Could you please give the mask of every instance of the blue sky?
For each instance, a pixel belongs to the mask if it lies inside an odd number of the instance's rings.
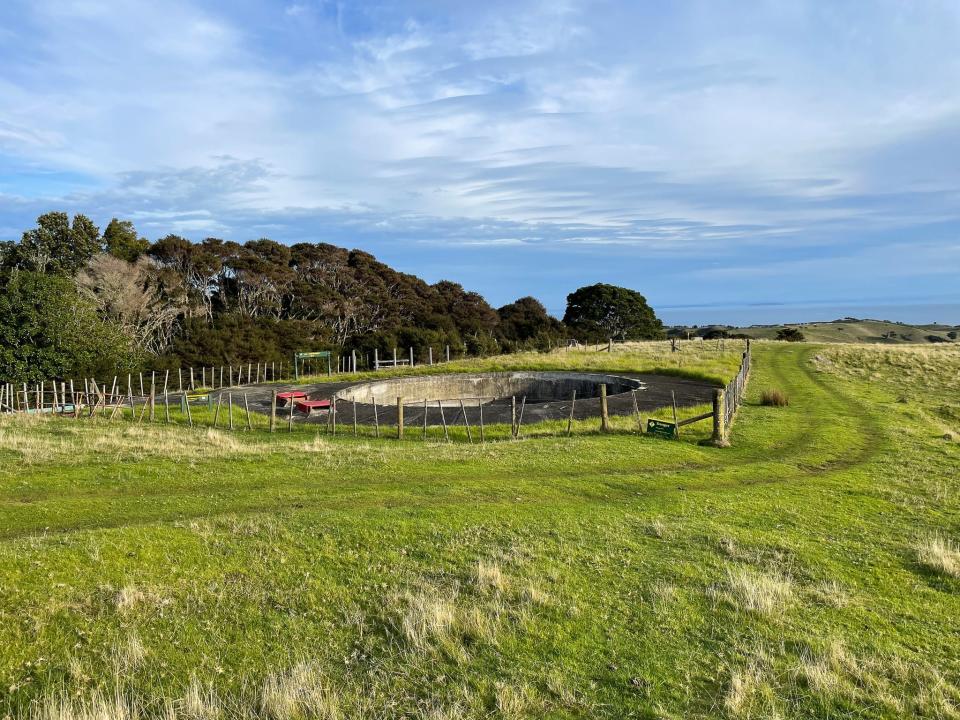
[[[103,226],[113,216],[131,219],[151,240],[172,231],[190,237],[326,241],[369,251],[392,265],[434,281],[448,278],[483,293],[496,306],[530,293],[561,314],[567,292],[600,280],[640,289],[657,309],[761,303],[832,304],[960,303],[960,4],[952,0],[913,2],[771,2],[427,1],[356,2],[327,0],[268,1],[6,0],[0,6],[0,238],[16,239],[46,209],[86,212]],[[673,310],[666,315],[695,322],[697,311]]]

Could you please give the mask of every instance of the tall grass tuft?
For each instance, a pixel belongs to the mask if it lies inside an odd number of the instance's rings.
[[[789,405],[789,399],[786,393],[779,389],[766,389],[762,391],[761,398],[761,405],[766,406],[781,407],[785,407]]]
[[[960,577],[960,547],[948,539],[940,536],[932,536],[920,542],[916,548],[919,564],[930,571],[955,577]]]

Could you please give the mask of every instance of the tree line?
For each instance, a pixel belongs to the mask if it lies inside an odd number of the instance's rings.
[[[524,349],[547,349],[574,338],[586,341],[663,337],[663,326],[638,292],[602,283],[572,292],[563,322],[549,315],[540,301],[526,296],[496,310],[480,295],[446,279],[431,285],[414,275],[398,272],[365,252],[322,243],[282,244],[266,238],[240,243],[210,237],[196,243],[172,233],[153,242],[141,237],[131,221],[112,219],[103,232],[85,215],[50,212],[39,217],[35,227],[24,232],[20,242],[0,242],[0,377],[14,381],[132,371],[136,369],[286,361],[297,350],[331,349],[341,352],[450,346],[453,356],[489,354]]]

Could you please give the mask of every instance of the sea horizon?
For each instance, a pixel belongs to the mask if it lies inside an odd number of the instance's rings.
[[[931,324],[960,325],[960,302],[922,303],[780,303],[770,302],[751,304],[667,306],[655,308],[659,317],[667,326],[684,325],[688,326],[727,325],[742,327],[761,325],[797,324],[835,321],[850,318],[896,322],[912,325],[927,325]]]

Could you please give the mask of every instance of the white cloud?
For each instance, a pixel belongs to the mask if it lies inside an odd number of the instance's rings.
[[[862,6],[761,3],[745,14],[737,3],[649,4],[531,0],[438,4],[418,1],[353,4],[329,2],[251,3],[13,0],[1,10],[0,149],[14,166],[81,175],[104,191],[72,195],[154,224],[200,232],[234,232],[237,214],[283,232],[283,216],[400,233],[413,241],[492,247],[643,248],[656,252],[735,253],[740,246],[796,248],[852,244],[865,234],[901,230],[923,234],[932,223],[960,224],[955,198],[960,189],[960,171],[951,160],[960,149],[960,47],[960,14],[954,4],[878,2],[867,13]],[[15,192],[28,203],[44,200],[40,181]]]

